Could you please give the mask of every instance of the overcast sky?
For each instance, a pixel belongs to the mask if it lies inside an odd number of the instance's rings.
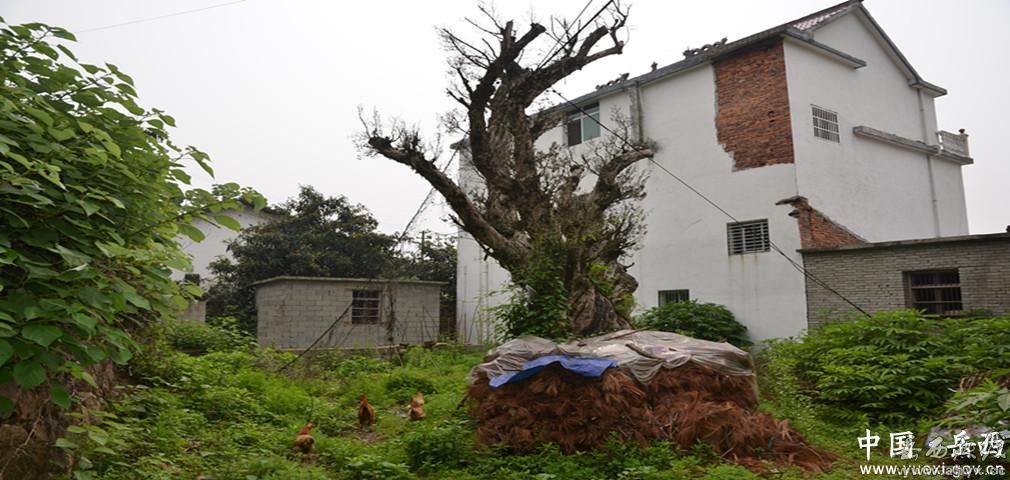
[[[143,105],[161,108],[176,117],[179,128],[172,134],[178,143],[195,145],[211,154],[217,179],[196,177],[198,185],[233,181],[260,190],[274,203],[296,194],[299,184],[313,185],[328,195],[344,195],[371,210],[385,232],[401,230],[429,189],[426,183],[403,166],[378,158],[359,158],[351,138],[360,128],[356,114],[359,105],[421,125],[428,132],[435,130],[438,115],[453,107],[443,92],[447,82],[445,56],[435,32],[438,25],[463,28],[462,17],[476,13],[475,0],[341,2],[245,0],[0,0],[0,15],[11,23],[38,21],[80,32],[74,50],[85,63],[110,62],[134,77]],[[971,233],[1002,232],[1010,222],[1010,149],[1007,131],[1010,108],[1007,80],[1010,69],[1010,2],[1003,0],[943,0],[909,1],[866,0],[865,5],[925,79],[950,91],[937,100],[938,126],[946,130],[967,129],[975,164],[964,168]],[[797,1],[712,0],[703,2],[640,0],[633,2],[626,54],[603,60],[568,79],[560,88],[570,99],[624,72],[643,74],[654,60],[662,66],[682,59],[681,51],[726,37],[731,41],[839,2],[833,0]],[[502,16],[528,22],[531,14],[540,20],[553,13],[573,17],[587,1],[500,1],[495,4]],[[454,230],[442,221],[449,211],[438,203],[425,214],[421,226],[445,232]],[[220,7],[147,21],[132,22],[216,5]]]

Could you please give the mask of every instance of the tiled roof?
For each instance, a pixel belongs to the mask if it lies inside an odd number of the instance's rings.
[[[863,0],[848,0],[841,3],[729,43],[718,42],[710,48],[696,49],[696,53],[688,55],[682,60],[630,79],[624,78],[572,100],[571,103],[581,104],[624,89],[628,84],[644,84],[682,72],[708,61],[724,58],[740,50],[770,38],[786,36],[820,49],[857,68],[865,66],[865,62],[814,40],[811,35],[812,31],[833,21],[854,10],[861,11],[892,50],[900,63],[906,70],[914,85],[923,86],[941,95],[946,94],[946,90],[924,81],[861,4]],[[551,107],[548,111],[569,109],[566,101]]]
[[[815,13],[802,18],[795,21],[791,22],[791,26],[802,31],[807,31],[815,29],[820,26],[829,22],[833,19],[849,11],[852,7],[859,3],[846,2]]]

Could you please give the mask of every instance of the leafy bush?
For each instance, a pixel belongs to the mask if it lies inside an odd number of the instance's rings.
[[[981,371],[1010,367],[1010,350],[1004,342],[1010,341],[1009,319],[941,319],[926,316],[911,310],[899,310],[827,325],[812,331],[799,342],[782,342],[772,346],[770,354],[776,358],[806,391],[817,402],[829,406],[836,417],[854,419],[864,414],[871,420],[890,422],[914,421],[937,411],[951,395],[951,391],[962,377]]]
[[[637,327],[643,328],[671,332],[705,340],[716,341],[726,341],[737,346],[751,345],[747,338],[746,327],[736,321],[732,313],[723,306],[710,303],[700,303],[695,300],[685,302],[674,302],[650,309],[636,319]]]
[[[496,336],[503,341],[525,335],[533,335],[549,339],[560,340],[572,335],[568,319],[568,294],[562,275],[562,267],[561,252],[549,245],[530,249],[534,256],[526,267],[520,271],[513,272],[511,281],[506,290],[510,297],[509,301],[491,309],[496,319]]]
[[[198,355],[214,352],[238,350],[252,347],[256,343],[252,338],[237,331],[192,321],[170,321],[165,323],[165,337],[168,343],[174,348],[189,354]]]
[[[473,441],[470,432],[457,423],[444,423],[433,426],[423,426],[405,436],[404,441],[409,467],[415,471],[427,471],[445,468],[457,467],[466,463],[466,459],[470,456]]]
[[[49,373],[62,370],[83,381],[95,382],[82,367],[110,359],[121,364],[129,360],[134,347],[125,326],[172,317],[201,291],[193,284],[177,285],[170,277],[170,268],[187,269],[190,263],[175,239],[179,233],[202,239],[202,233],[188,222],[197,217],[229,227],[238,227],[233,219],[216,215],[225,209],[238,207],[240,197],[260,205],[263,199],[234,185],[212,192],[201,190],[182,191],[191,182],[184,161],[193,160],[210,174],[206,154],[192,147],[182,148],[169,141],[167,127],[174,126],[174,118],[156,109],[146,110],[138,105],[132,79],[113,65],[99,66],[79,63],[68,48],[47,43],[47,37],[73,41],[74,36],[66,30],[37,23],[13,26],[0,22],[0,150],[0,346],[0,378],[27,391],[47,383],[55,403],[68,408],[71,394]],[[13,407],[11,400],[0,395],[0,412]]]
[[[426,394],[435,393],[436,388],[432,380],[422,375],[404,371],[398,371],[389,375],[384,384],[385,391],[395,398],[403,398],[408,399],[418,392]]]
[[[353,458],[345,465],[345,478],[348,480],[408,480],[413,478],[405,465],[392,462],[385,460],[381,457],[373,455],[365,454]]]
[[[740,466],[734,465],[720,465],[708,470],[701,480],[759,480],[762,478]]]
[[[940,426],[950,427],[991,426],[996,426],[1010,418],[1010,388],[1004,387],[991,380],[986,380],[981,384],[967,391],[955,393],[945,406],[946,412],[943,419],[937,422]]]

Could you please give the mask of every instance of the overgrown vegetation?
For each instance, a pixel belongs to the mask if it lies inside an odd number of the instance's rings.
[[[680,302],[673,302],[648,310],[636,319],[636,327],[671,332],[705,340],[716,341],[725,341],[739,347],[751,345],[747,338],[746,327],[737,321],[729,310],[721,305],[709,303],[700,303],[695,300]]]
[[[228,227],[237,227],[235,220],[219,214],[244,202],[261,206],[262,198],[233,184],[215,191],[193,190],[183,193],[191,179],[184,169],[190,160],[211,174],[207,155],[195,148],[177,146],[167,138],[175,119],[159,110],[140,107],[132,79],[113,65],[78,64],[75,55],[60,42],[75,40],[66,30],[41,24],[10,25],[0,22],[0,240],[0,385],[13,382],[24,392],[47,384],[53,402],[69,408],[74,392],[66,387],[72,381],[96,383],[85,367],[108,360],[122,364],[131,358],[133,345],[127,329],[159,319],[170,318],[187,305],[187,298],[202,293],[195,285],[178,285],[170,279],[170,268],[187,269],[189,264],[175,240],[179,233],[200,239],[203,235],[188,223],[196,217]],[[15,407],[11,398],[0,395],[0,417]]]
[[[473,426],[465,409],[458,408],[470,370],[482,357],[454,346],[434,351],[414,348],[386,361],[372,355],[352,356],[318,352],[278,373],[293,355],[255,348],[227,328],[189,323],[155,329],[128,371],[135,382],[107,412],[75,427],[59,445],[74,455],[80,478],[111,479],[147,478],[264,479],[542,479],[711,480],[759,478],[754,473],[725,462],[703,443],[686,452],[663,442],[645,448],[615,440],[599,451],[564,456],[555,445],[546,445],[527,455],[475,447]],[[829,473],[815,475],[797,470],[774,471],[774,478],[859,479],[855,466],[862,454],[854,440],[867,428],[883,429],[913,423],[922,434],[937,423],[963,424],[1005,419],[1006,389],[989,381],[920,413],[906,412],[907,402],[887,392],[919,387],[916,382],[892,385],[896,380],[882,373],[880,377],[853,376],[852,384],[878,392],[895,415],[881,415],[884,406],[850,399],[848,407],[840,403],[852,389],[821,388],[817,381],[844,350],[863,344],[885,358],[918,352],[931,335],[952,336],[931,355],[946,358],[959,351],[958,364],[991,366],[1007,338],[1006,319],[974,320],[937,320],[902,310],[815,331],[804,339],[773,342],[758,356],[763,409],[787,420],[815,445],[847,458]],[[305,459],[290,449],[295,432],[308,421],[314,422],[315,454]],[[364,393],[377,411],[378,421],[371,431],[357,427],[357,397]],[[407,421],[408,398],[418,391],[425,393],[427,418],[419,422]],[[879,362],[858,355],[842,371],[879,368]],[[874,340],[856,331],[890,329],[890,340]],[[875,463],[901,461],[874,456]],[[956,386],[958,378],[952,378],[944,391]]]
[[[795,378],[803,393],[829,408],[833,416],[850,421],[863,419],[888,423],[907,424],[938,415],[962,377],[986,371],[1010,368],[1010,318],[982,319],[975,318],[943,319],[927,316],[911,310],[902,310],[830,324],[814,330],[801,340],[779,342],[767,356],[781,373]]]

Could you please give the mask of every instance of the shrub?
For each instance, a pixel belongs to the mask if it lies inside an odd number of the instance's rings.
[[[760,480],[760,477],[740,466],[734,465],[720,465],[708,470],[701,480]]]
[[[421,375],[408,372],[396,371],[387,378],[384,384],[385,391],[398,400],[403,399],[408,399],[418,392],[426,394],[434,393],[436,390],[434,383],[429,379]]]
[[[1010,366],[1010,349],[1005,342],[1010,341],[1010,319],[942,319],[926,316],[911,310],[899,310],[823,326],[810,332],[802,341],[780,343],[771,347],[781,365],[787,365],[805,391],[819,403],[832,407],[830,411],[839,418],[850,420],[864,414],[875,421],[904,422],[921,419],[923,415],[936,412],[951,395],[951,390],[963,376],[981,371]]]
[[[987,380],[977,386],[967,391],[955,393],[945,406],[946,412],[943,419],[936,423],[941,426],[948,427],[967,427],[980,425],[994,427],[1010,418],[1010,388],[1005,387],[991,380]]]
[[[365,454],[351,458],[345,466],[345,478],[348,480],[408,480],[413,478],[404,464],[394,463],[385,460],[378,456]]]
[[[415,471],[425,471],[456,467],[466,463],[472,449],[472,434],[457,423],[444,423],[433,427],[425,425],[406,435],[404,441],[409,467]]]
[[[700,339],[714,341],[726,341],[737,346],[751,345],[747,338],[746,327],[736,321],[732,313],[723,306],[710,303],[700,303],[695,300],[684,302],[674,302],[650,309],[636,319],[637,327],[676,333]]]
[[[3,383],[15,383],[23,392],[47,384],[54,403],[66,408],[72,403],[72,394],[49,373],[64,372],[87,382],[90,378],[82,368],[108,360],[124,365],[131,357],[135,346],[125,327],[172,317],[201,291],[193,284],[178,284],[170,278],[170,268],[186,270],[190,263],[176,239],[181,233],[199,240],[204,235],[189,222],[196,217],[237,228],[236,220],[218,215],[225,209],[241,207],[240,197],[262,205],[262,198],[231,183],[227,190],[188,190],[187,160],[193,160],[210,174],[207,155],[194,148],[182,148],[169,140],[168,129],[176,123],[171,116],[139,106],[132,79],[113,65],[100,66],[78,63],[72,52],[63,45],[50,44],[49,39],[75,40],[67,30],[38,23],[11,26],[0,20],[0,100],[0,226],[0,375]],[[14,407],[12,400],[0,394],[0,414]]]
[[[253,339],[236,331],[192,321],[174,321],[165,323],[165,340],[176,349],[194,355],[199,355],[214,352],[249,349],[254,343]]]

